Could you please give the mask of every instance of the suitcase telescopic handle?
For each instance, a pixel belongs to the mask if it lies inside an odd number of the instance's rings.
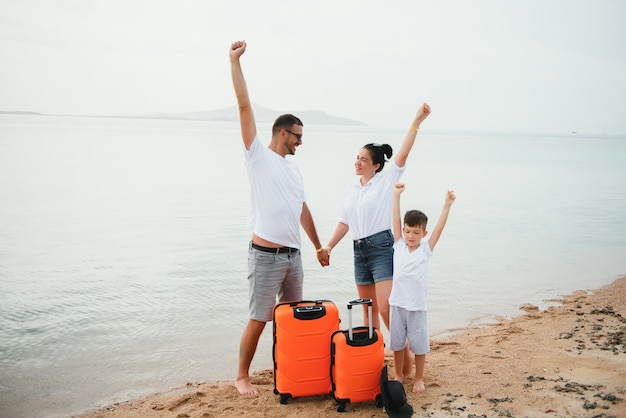
[[[348,308],[350,309],[352,305],[365,304],[372,305],[372,299],[366,298],[359,298],[348,302]]]
[[[348,317],[349,321],[348,332],[350,341],[354,340],[353,339],[352,314],[352,306],[357,305],[368,304],[369,331],[369,335],[370,340],[373,336],[372,311],[372,299],[366,298],[360,298],[348,302],[347,308],[349,313]]]

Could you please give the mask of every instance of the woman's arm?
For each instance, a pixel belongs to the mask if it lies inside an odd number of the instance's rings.
[[[428,116],[431,112],[430,107],[427,103],[423,103],[418,110],[414,119],[395,157],[395,162],[398,167],[404,167],[405,164],[414,143],[421,124]]]

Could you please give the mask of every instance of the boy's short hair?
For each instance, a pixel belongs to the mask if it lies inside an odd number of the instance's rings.
[[[426,214],[421,211],[417,210],[410,210],[405,213],[404,220],[404,224],[410,227],[420,227],[426,229],[428,219]]]

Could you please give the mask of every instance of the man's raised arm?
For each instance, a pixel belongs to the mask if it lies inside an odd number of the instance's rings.
[[[235,41],[231,46],[229,54],[231,65],[231,73],[234,87],[238,104],[242,139],[243,139],[245,147],[249,150],[256,134],[256,126],[253,111],[246,84],[241,67],[240,60],[241,55],[245,52],[247,45],[245,41]]]

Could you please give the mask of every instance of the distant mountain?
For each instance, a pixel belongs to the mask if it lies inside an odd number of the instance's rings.
[[[135,118],[148,119],[165,119],[188,120],[210,121],[239,122],[238,108],[235,106],[210,111],[188,112],[177,113],[171,112],[166,112],[143,114],[123,114],[102,116],[86,115],[54,115],[57,116],[76,116],[99,117]],[[322,111],[312,110],[285,112],[281,112],[265,108],[253,103],[253,108],[256,121],[260,123],[273,123],[276,118],[281,114],[286,113],[292,113],[301,119],[305,126],[309,124],[314,125],[334,125],[357,126],[367,126],[363,122],[330,115]],[[36,112],[10,111],[0,111],[0,114],[11,114],[34,115],[48,116],[47,114]]]
[[[43,115],[43,114],[38,112],[22,111],[1,111],[0,109],[0,114],[6,114],[25,115]]]
[[[281,114],[286,113],[292,113],[301,119],[305,125],[309,124],[318,125],[336,125],[359,126],[367,126],[362,122],[350,119],[330,115],[322,111],[312,110],[285,112],[281,112],[265,108],[253,103],[253,108],[256,121],[262,123],[264,122],[271,123]],[[133,117],[163,119],[172,119],[195,120],[234,122],[239,122],[239,117],[238,110],[236,106],[229,107],[210,111],[175,113],[154,113],[130,116],[124,114],[124,117]]]

